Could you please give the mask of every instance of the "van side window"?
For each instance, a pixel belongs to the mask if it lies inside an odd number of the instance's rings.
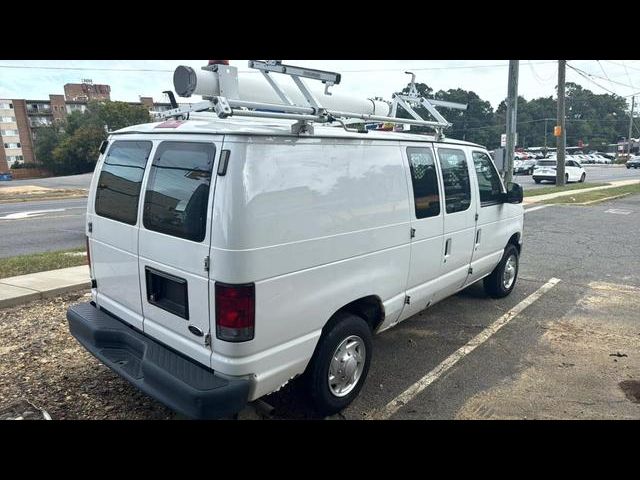
[[[469,208],[471,201],[471,193],[469,175],[465,154],[462,150],[446,148],[438,148],[438,155],[442,172],[445,195],[446,213],[454,213],[463,211]]]
[[[198,242],[205,239],[207,210],[211,173],[214,160],[215,146],[209,143],[183,142],[163,142],[158,146],[151,168],[144,203],[143,224],[146,229]]]
[[[104,161],[98,182],[96,193],[95,210],[97,215],[132,225],[136,225],[140,190],[147,160],[153,144],[148,141],[115,141],[111,146]]]
[[[502,184],[499,176],[491,160],[484,152],[473,151],[473,159],[478,181],[480,196],[481,206],[486,206],[501,202]]]
[[[418,219],[436,216],[440,215],[440,201],[437,175],[433,155],[430,149],[424,148],[408,147],[407,152],[412,181],[415,207],[415,214]]]

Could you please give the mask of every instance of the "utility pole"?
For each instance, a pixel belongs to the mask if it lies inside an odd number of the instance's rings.
[[[545,136],[544,143],[544,154],[546,157],[547,149],[547,118],[544,119],[545,125]]]
[[[629,132],[627,142],[627,161],[630,157],[631,141],[633,122],[633,117],[635,101],[635,97],[632,97],[632,102],[630,115]]]
[[[516,144],[517,98],[517,92],[519,64],[519,60],[509,60],[509,67],[508,89],[507,108],[506,136],[507,138],[506,147],[506,158],[504,176],[505,183],[511,182],[512,178],[514,155]]]
[[[557,119],[557,126],[554,134],[557,138],[557,153],[556,186],[565,186],[565,153],[566,145],[565,122],[565,78],[566,60],[560,60],[558,66],[558,84]]]

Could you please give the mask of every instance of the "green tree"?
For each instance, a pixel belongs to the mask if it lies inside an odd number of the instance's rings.
[[[120,129],[127,126],[150,122],[150,117],[146,108],[138,105],[132,106],[124,102],[94,102],[89,103],[85,112],[73,112],[67,116],[65,120],[51,127],[44,128],[38,134],[35,147],[38,160],[46,167],[58,175],[65,175],[89,172],[93,170],[99,154],[98,150],[102,141],[106,140],[108,134],[107,129],[111,131]]]

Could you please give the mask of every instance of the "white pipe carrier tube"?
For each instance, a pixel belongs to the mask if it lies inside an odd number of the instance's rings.
[[[366,115],[386,116],[390,115],[390,105],[383,101],[360,98],[348,95],[333,93],[329,95],[324,95],[324,84],[321,88],[314,85],[315,81],[307,81],[306,84],[320,104],[326,109],[350,112]],[[187,66],[178,66],[174,73],[174,87],[177,94],[182,97],[188,97],[192,95],[211,96],[224,96],[224,92],[221,92],[217,73],[206,70],[197,70]],[[238,73],[238,100],[250,102],[278,104],[285,104],[264,78],[259,73]],[[284,81],[280,81],[281,74],[270,74],[290,100],[296,105],[308,105],[299,89],[294,85],[289,85]],[[225,68],[222,64],[219,68]]]

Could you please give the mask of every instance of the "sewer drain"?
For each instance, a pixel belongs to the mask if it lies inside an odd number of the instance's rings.
[[[626,380],[628,381],[623,381],[619,383],[620,387],[625,394],[628,399],[634,403],[640,403],[640,381],[636,381]]]

